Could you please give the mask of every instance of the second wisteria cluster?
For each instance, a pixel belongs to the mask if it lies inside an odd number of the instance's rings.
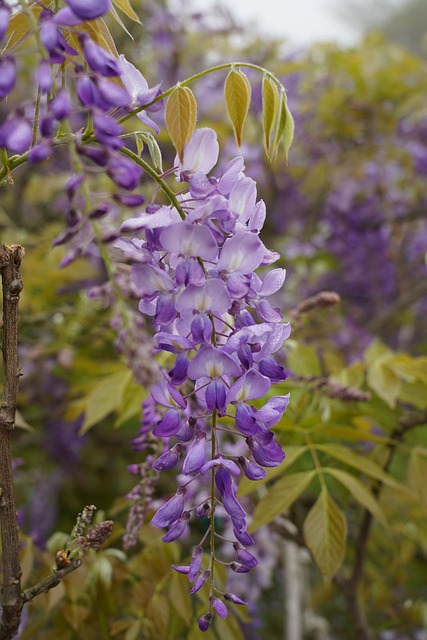
[[[178,197],[179,206],[149,205],[146,211],[126,221],[121,230],[137,237],[123,237],[116,243],[132,263],[131,277],[141,313],[152,318],[156,350],[175,355],[173,365],[151,389],[151,398],[144,406],[156,419],[150,426],[144,419],[144,428],[163,440],[164,451],[152,465],[160,472],[183,463],[177,492],[159,508],[152,521],[157,527],[168,528],[162,540],[170,543],[184,534],[191,518],[208,518],[210,524],[194,551],[190,565],[175,568],[189,577],[192,594],[209,581],[210,610],[198,620],[200,629],[207,630],[215,612],[223,618],[228,614],[224,601],[245,604],[242,599],[221,589],[221,582],[215,574],[217,564],[225,564],[236,573],[246,573],[258,563],[255,556],[247,550],[254,542],[247,528],[247,514],[236,496],[238,477],[244,475],[252,481],[266,476],[266,467],[278,466],[286,456],[271,430],[281,419],[289,401],[289,396],[270,396],[270,386],[287,376],[274,357],[290,333],[290,326],[268,299],[284,285],[285,269],[273,268],[260,277],[256,271],[275,262],[280,255],[267,249],[259,237],[266,215],[264,201],[257,201],[256,183],[244,174],[243,157],[233,158],[218,177],[208,176],[218,160],[219,149],[215,131],[206,128],[197,130],[185,148],[183,161],[175,160],[176,176],[185,188]],[[228,517],[231,523],[229,536],[216,530],[217,514]],[[234,558],[225,562],[217,553],[224,550],[224,542],[232,544]]]

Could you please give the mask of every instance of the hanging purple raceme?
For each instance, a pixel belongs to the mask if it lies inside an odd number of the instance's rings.
[[[246,549],[254,542],[247,529],[247,515],[237,496],[237,479],[243,475],[252,480],[264,478],[267,468],[279,465],[285,456],[271,429],[280,421],[289,401],[288,395],[271,397],[262,403],[272,384],[285,379],[284,369],[276,362],[275,355],[291,332],[290,328],[268,298],[282,287],[286,270],[277,267],[260,276],[256,271],[275,262],[279,256],[265,247],[259,236],[266,214],[263,201],[257,201],[256,183],[244,174],[243,160],[240,156],[229,162],[219,177],[207,176],[217,162],[219,149],[215,131],[206,128],[197,130],[186,146],[182,164],[176,159],[178,180],[189,186],[178,198],[179,206],[153,206],[122,224],[122,232],[137,232],[139,237],[133,239],[134,263],[130,277],[140,298],[139,310],[153,320],[156,350],[175,354],[174,364],[151,389],[151,397],[161,412],[161,418],[152,422],[152,433],[165,442],[165,450],[152,466],[159,471],[169,470],[182,461],[182,478],[175,494],[160,507],[153,517],[153,525],[169,529],[162,538],[166,543],[176,540],[185,532],[191,519],[199,517],[210,519],[208,529],[196,546],[190,565],[174,568],[188,576],[193,594],[209,583],[209,611],[199,619],[199,628],[206,632],[215,614],[226,618],[227,608],[224,601],[245,604],[239,597],[225,592],[216,571],[217,564],[225,564],[235,573],[246,573],[257,564],[256,557]],[[227,562],[218,557],[218,547],[224,540],[217,529],[215,514],[229,516],[235,538],[228,540],[235,559]],[[227,455],[224,444],[230,439],[246,441],[246,455]],[[200,494],[194,489],[197,483],[204,489]],[[205,558],[202,551],[207,546],[209,553]]]

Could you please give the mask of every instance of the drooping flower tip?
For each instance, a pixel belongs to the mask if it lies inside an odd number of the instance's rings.
[[[208,630],[213,618],[213,615],[209,612],[207,612],[207,613],[200,617],[198,621],[198,625],[200,630],[204,632]]]
[[[247,602],[244,601],[240,598],[234,594],[228,592],[224,594],[224,598],[230,602],[234,604],[241,605],[247,605]]]
[[[213,607],[218,614],[222,619],[226,618],[228,614],[228,611],[226,606],[223,601],[218,598],[214,596],[210,596],[210,598],[209,599]]]

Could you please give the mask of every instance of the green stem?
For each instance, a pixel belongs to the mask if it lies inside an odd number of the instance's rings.
[[[252,63],[242,62],[230,62],[217,65],[215,66],[193,75],[173,86],[155,98],[149,103],[135,109],[118,120],[119,123],[123,123],[139,112],[166,98],[174,91],[177,86],[186,86],[205,76],[215,72],[236,67],[241,67],[250,68],[260,72],[268,76],[277,84],[282,88],[282,85],[275,75],[261,66]]]
[[[34,147],[36,143],[37,137],[38,124],[40,109],[40,105],[41,93],[39,88],[38,87],[35,105],[35,113],[33,125],[33,130],[32,141],[31,146]]]
[[[212,467],[211,474],[211,503],[210,526],[210,569],[211,573],[210,578],[210,596],[214,595],[214,576],[215,544],[215,467]],[[211,459],[214,460],[216,453],[216,432],[217,410],[214,410],[212,416],[212,428],[211,451]]]
[[[125,155],[132,159],[135,163],[142,167],[147,174],[157,183],[169,199],[171,203],[177,210],[182,220],[184,220],[186,216],[174,192],[149,164],[138,155],[126,147],[123,147],[119,150]]]

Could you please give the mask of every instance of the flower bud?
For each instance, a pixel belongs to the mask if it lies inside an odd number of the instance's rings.
[[[14,88],[16,83],[16,64],[15,59],[11,56],[0,57],[0,100],[10,93]]]
[[[5,4],[0,5],[0,39],[3,38],[7,31],[9,23],[11,11],[9,7]]]
[[[209,612],[207,612],[207,613],[200,617],[198,621],[198,625],[200,630],[203,632],[207,631],[212,621],[213,617],[213,615]]]
[[[83,21],[86,20],[92,20],[102,16],[109,12],[111,8],[111,0],[66,0],[67,4],[74,14]]]
[[[91,69],[95,72],[103,76],[107,77],[120,76],[121,71],[117,60],[107,53],[102,47],[98,45],[89,37],[85,34],[83,34],[79,37],[82,43],[83,51],[86,61]]]

